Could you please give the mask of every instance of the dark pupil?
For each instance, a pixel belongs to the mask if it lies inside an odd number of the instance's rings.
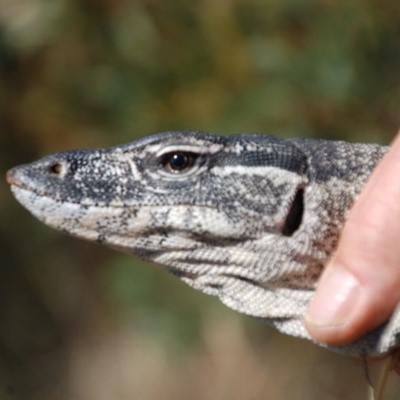
[[[184,169],[188,164],[188,158],[185,154],[181,153],[174,153],[170,158],[169,162],[171,169],[178,170]]]

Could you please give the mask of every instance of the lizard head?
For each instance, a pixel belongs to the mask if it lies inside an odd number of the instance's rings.
[[[67,151],[48,156],[34,163],[17,167],[8,172],[7,178],[17,199],[38,218],[48,225],[76,236],[132,253],[161,265],[194,287],[210,294],[218,295],[224,302],[240,311],[259,316],[271,316],[273,309],[280,318],[286,312],[272,307],[256,311],[248,307],[240,294],[243,288],[255,290],[275,296],[277,287],[290,285],[309,285],[310,281],[300,280],[296,283],[281,271],[303,271],[306,267],[304,260],[311,262],[315,256],[313,237],[318,233],[317,219],[307,218],[308,226],[303,217],[307,212],[304,202],[308,189],[308,158],[301,148],[292,142],[264,135],[215,136],[199,132],[169,132],[144,138],[128,144],[107,149]],[[224,289],[227,294],[238,293],[236,298],[224,294]],[[266,305],[270,300],[262,299]]]
[[[77,150],[53,154],[33,163],[16,167],[8,172],[7,178],[17,199],[37,217],[47,224],[84,238],[103,242],[125,248],[123,237],[130,238],[157,235],[191,237],[197,236],[198,240],[255,239],[266,232],[287,235],[301,222],[296,220],[302,215],[289,215],[297,194],[296,207],[301,203],[300,194],[307,182],[306,174],[307,166],[306,157],[294,146],[290,147],[280,139],[270,137],[267,143],[256,135],[240,135],[234,140],[197,132],[172,132],[156,135],[124,145],[107,149]],[[126,250],[135,251],[133,243],[126,243]]]
[[[106,244],[141,256],[171,267],[171,252],[197,252],[207,247],[210,260],[221,246],[225,248],[266,237],[289,236],[299,227],[302,217],[302,195],[307,182],[307,159],[298,148],[272,136],[242,135],[231,137],[215,136],[198,132],[170,132],[151,136],[125,145],[104,149],[68,151],[51,155],[31,164],[20,166],[8,171],[7,178],[17,199],[38,218],[50,226],[83,238]]]

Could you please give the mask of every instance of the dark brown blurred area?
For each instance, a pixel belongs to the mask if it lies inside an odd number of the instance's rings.
[[[195,129],[224,134],[243,132],[265,132],[284,137],[301,136],[389,144],[400,124],[400,4],[398,0],[363,1],[317,0],[166,0],[0,0],[0,170],[4,177],[8,168],[34,160],[50,152],[81,147],[103,147],[129,141],[146,134],[174,129]],[[194,291],[170,275],[135,258],[63,235],[39,223],[13,199],[4,178],[0,183],[0,399],[59,400],[191,399],[195,400],[366,399],[367,393],[363,362],[340,356],[303,341],[283,336],[258,321],[239,315],[220,304],[218,300]],[[391,377],[386,399],[397,399],[400,395],[399,378]],[[371,366],[371,378],[376,381],[376,366]]]

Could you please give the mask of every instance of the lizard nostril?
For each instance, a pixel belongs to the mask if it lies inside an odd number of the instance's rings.
[[[60,175],[64,170],[64,165],[58,162],[53,162],[55,163],[50,164],[48,168],[48,170],[51,174],[56,175]]]

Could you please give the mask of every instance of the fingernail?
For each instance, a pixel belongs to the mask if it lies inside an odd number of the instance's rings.
[[[311,302],[306,315],[307,322],[317,327],[332,327],[346,324],[357,310],[359,300],[361,296],[361,288],[357,279],[349,272],[344,268],[340,266],[330,266],[328,272],[322,279],[319,285],[319,289]]]

